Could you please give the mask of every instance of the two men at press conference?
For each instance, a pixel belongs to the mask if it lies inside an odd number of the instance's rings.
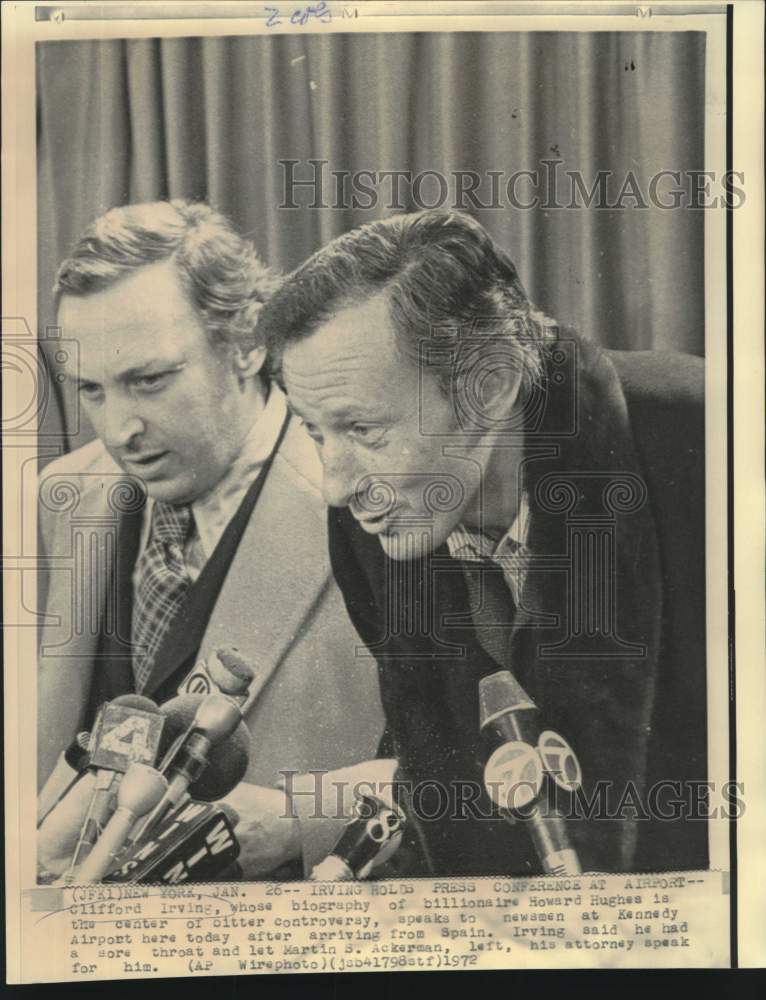
[[[297,420],[290,420],[282,392],[262,375],[265,351],[255,331],[258,313],[276,280],[227,220],[205,205],[171,201],[113,209],[91,226],[58,270],[55,293],[59,326],[80,345],[67,370],[98,438],[43,468],[40,489],[43,621],[38,681],[38,774],[41,785],[77,732],[91,727],[96,709],[105,701],[135,690],[161,703],[184,691],[197,663],[220,646],[235,646],[255,672],[244,714],[253,739],[246,779],[226,798],[239,814],[240,861],[246,878],[263,877],[277,871],[301,878],[332,848],[343,818],[317,816],[312,795],[296,795],[292,810],[278,784],[284,769],[313,788],[312,768],[353,777],[353,765],[375,758],[384,727],[374,661],[354,656],[359,643],[330,570],[318,456]]]
[[[302,419],[321,456],[333,570],[357,630],[378,660],[387,733],[401,786],[435,791],[415,811],[423,873],[518,873],[541,870],[523,824],[490,819],[486,800],[449,812],[438,790],[481,789],[488,750],[478,720],[491,721],[492,706],[479,698],[480,685],[507,670],[539,709],[544,727],[562,734],[580,758],[586,803],[603,787],[608,796],[567,825],[584,870],[652,871],[707,867],[707,824],[669,807],[668,797],[706,779],[703,362],[680,354],[606,351],[557,326],[529,303],[512,262],[478,223],[465,215],[436,210],[369,223],[334,240],[287,277],[259,314],[259,328],[294,413]]]
[[[103,509],[111,484],[144,481],[150,502],[118,509],[117,555],[92,590],[100,616],[95,639],[69,627],[71,592],[52,571],[46,612],[64,624],[44,630],[39,692],[41,773],[102,700],[135,688],[160,701],[175,694],[195,662],[220,644],[235,644],[255,664],[257,676],[247,718],[257,746],[246,781],[230,799],[240,815],[246,877],[257,877],[300,855],[328,853],[337,831],[313,834],[305,813],[296,825],[275,783],[276,771],[338,769],[349,778],[380,750],[381,744],[398,765],[396,787],[442,789],[450,800],[408,802],[411,839],[399,856],[401,874],[539,872],[524,825],[490,817],[481,773],[489,751],[479,731],[479,683],[506,668],[539,707],[545,727],[564,734],[581,759],[586,799],[601,782],[609,783],[607,806],[567,825],[585,869],[621,871],[704,867],[707,863],[706,823],[663,819],[645,808],[652,788],[706,779],[702,362],[681,356],[603,351],[547,319],[529,303],[510,260],[476,221],[456,213],[432,211],[370,224],[336,239],[298,269],[275,290],[232,231],[202,206],[162,205],[109,212],[62,265],[57,284],[60,326],[81,343],[80,370],[73,373],[100,440],[44,469],[41,518],[46,554],[71,555],[72,522]],[[145,580],[154,540],[166,532],[181,545],[188,588],[181,599]],[[57,481],[77,481],[78,506],[66,520],[55,514]],[[260,380],[265,346],[297,417],[285,424],[285,396]],[[467,808],[451,809],[456,789],[482,790]],[[379,686],[369,658],[355,656],[359,635],[378,662]],[[313,811],[313,796],[298,794],[292,807]],[[131,638],[148,651],[148,660],[132,655]],[[102,609],[115,609],[116,626],[107,629]]]

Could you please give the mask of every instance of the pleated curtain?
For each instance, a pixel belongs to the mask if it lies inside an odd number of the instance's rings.
[[[38,46],[39,329],[54,323],[49,292],[57,266],[92,218],[118,204],[174,197],[209,200],[251,237],[266,262],[289,270],[326,241],[357,224],[390,214],[385,184],[374,208],[333,207],[334,187],[325,188],[326,208],[283,209],[284,160],[299,160],[295,176],[311,177],[308,160],[325,160],[324,177],[331,181],[330,171],[436,171],[449,178],[457,171],[474,171],[484,178],[477,197],[489,202],[489,172],[540,171],[543,161],[560,161],[559,171],[579,171],[590,189],[599,171],[610,171],[617,187],[630,170],[644,193],[658,171],[704,169],[705,36],[699,33],[586,33],[564,32],[313,35],[50,42]],[[471,210],[513,256],[531,299],[549,314],[604,345],[624,349],[662,349],[704,352],[703,211],[630,207],[619,209],[515,208],[505,207]],[[45,418],[49,430],[65,421],[71,402],[62,388]],[[71,435],[72,448],[93,436],[87,425]],[[523,201],[536,193],[521,181],[516,190]],[[421,190],[431,201],[437,188],[424,183]],[[569,202],[569,183],[562,187],[563,203]]]

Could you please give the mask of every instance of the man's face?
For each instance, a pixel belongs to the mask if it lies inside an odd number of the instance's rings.
[[[239,450],[255,414],[247,383],[241,380],[234,353],[213,348],[196,311],[187,298],[171,260],[140,267],[105,290],[81,297],[64,294],[59,305],[59,322],[68,335],[77,339],[80,347],[80,369],[67,373],[77,386],[85,412],[113,458],[127,472],[141,478],[153,498],[176,503],[190,502],[206,493],[221,479]]]
[[[341,310],[306,340],[289,345],[283,356],[283,375],[291,407],[303,420],[318,449],[323,467],[323,495],[329,506],[348,507],[365,531],[378,537],[386,553],[394,559],[410,558],[441,545],[462,519],[476,520],[481,472],[476,453],[458,427],[451,406],[430,371],[420,377],[417,363],[402,357],[397,350],[385,300],[380,295]]]

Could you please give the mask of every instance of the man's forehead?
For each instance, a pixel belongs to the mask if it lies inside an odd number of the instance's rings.
[[[171,259],[143,265],[125,273],[104,288],[78,295],[64,291],[59,302],[58,317],[66,332],[77,333],[78,328],[97,330],[139,323],[153,327],[161,327],[182,323],[197,314],[182,284],[175,265]]]
[[[386,302],[381,294],[360,302],[348,304],[339,309],[304,339],[287,345],[283,353],[283,368],[297,378],[311,374],[320,374],[324,371],[352,372],[356,370],[397,361],[394,333]]]
[[[62,294],[58,311],[58,320],[66,336],[79,341],[81,367],[109,364],[122,370],[154,362],[173,361],[194,343],[206,338],[201,321],[188,299],[170,261],[142,266],[106,288],[82,295]]]
[[[194,348],[190,341],[189,331],[182,337],[170,335],[163,336],[161,332],[147,327],[140,332],[120,327],[90,331],[74,331],[71,337],[79,343],[79,352],[70,352],[70,358],[65,367],[70,377],[100,378],[106,375],[113,378],[140,370],[173,365],[184,361]]]

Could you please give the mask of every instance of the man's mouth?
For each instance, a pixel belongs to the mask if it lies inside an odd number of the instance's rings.
[[[128,457],[124,456],[122,460],[125,465],[137,471],[140,475],[144,476],[157,469],[168,455],[170,452],[164,451],[162,452],[150,453],[142,455]]]
[[[360,516],[356,513],[352,506],[351,513],[365,532],[372,534],[379,534],[386,530],[390,525],[394,516],[399,508],[396,506],[378,515],[372,515],[367,514]]]

